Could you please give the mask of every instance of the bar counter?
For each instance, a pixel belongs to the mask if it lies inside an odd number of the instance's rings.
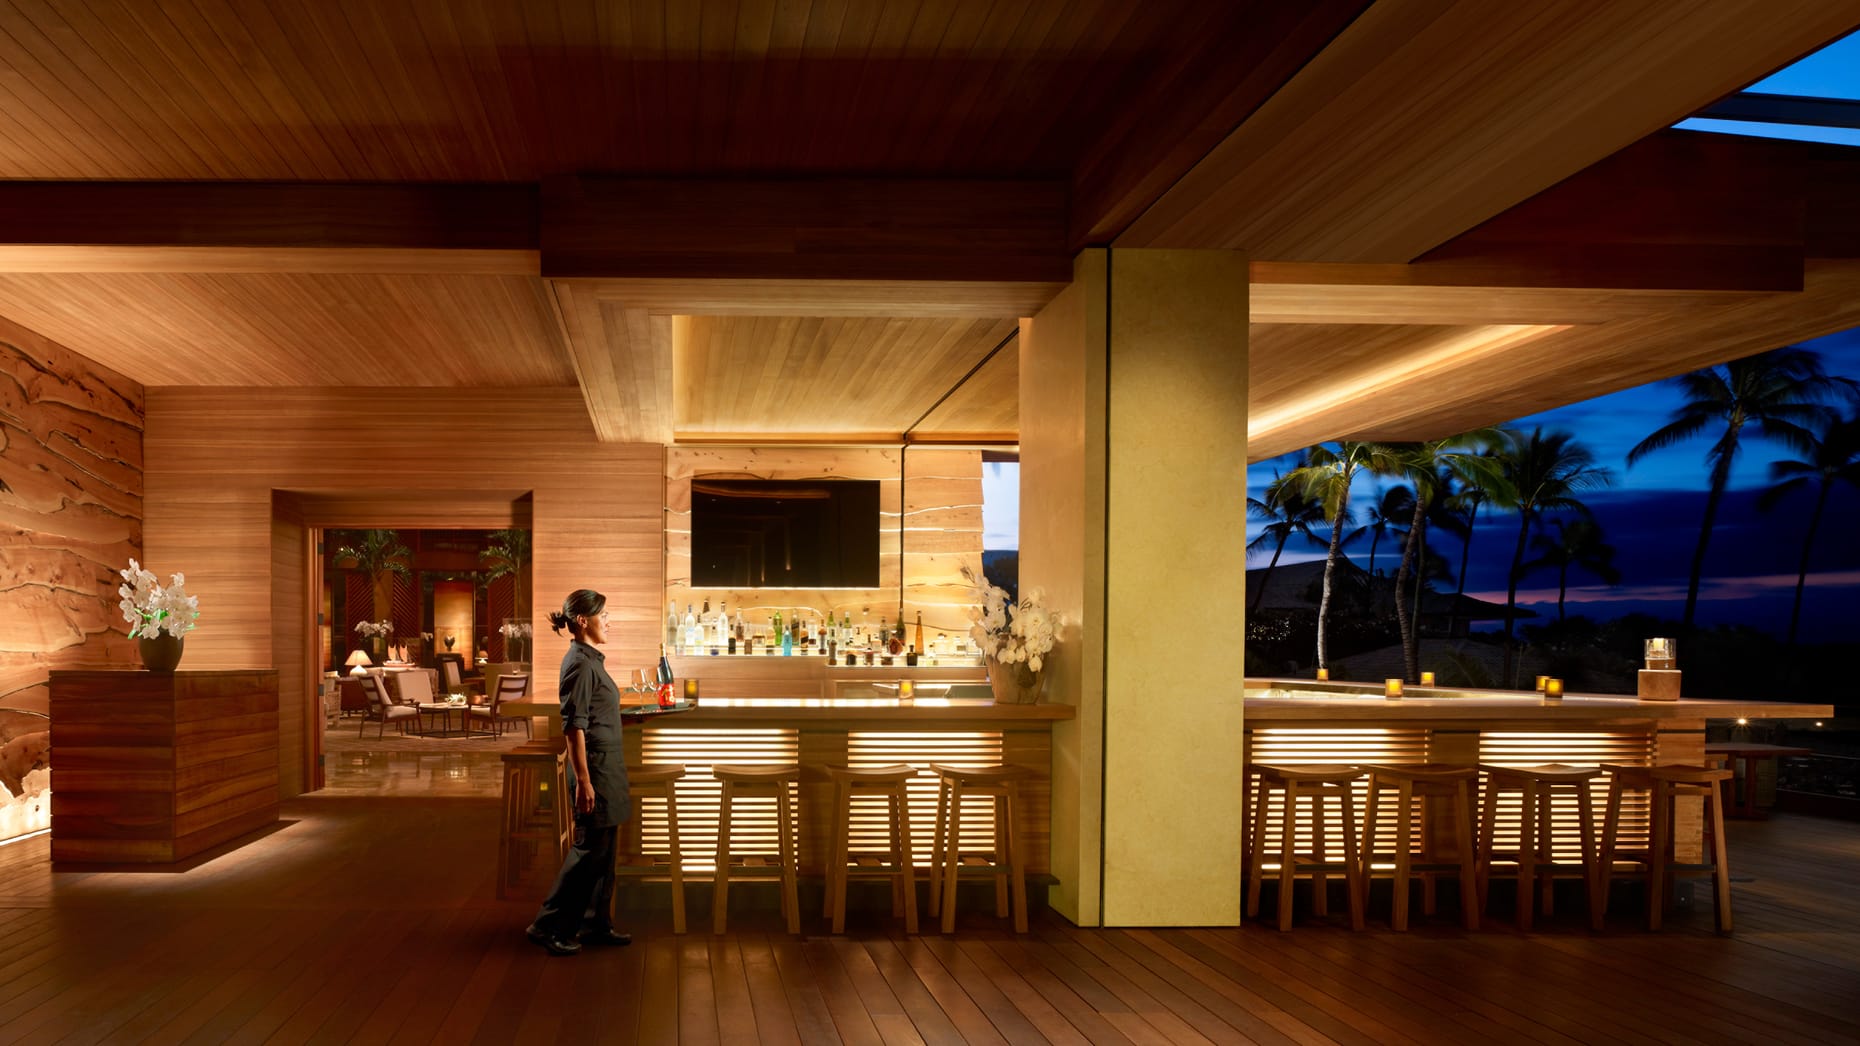
[[[1248,678],[1244,692],[1245,756],[1248,762],[1289,764],[1441,763],[1468,766],[1484,763],[1523,766],[1553,763],[1587,766],[1609,763],[1644,765],[1705,762],[1705,728],[1707,719],[1812,718],[1832,715],[1831,705],[1690,699],[1658,701],[1622,695],[1566,694],[1560,701],[1515,691],[1488,691],[1407,685],[1401,698],[1386,698],[1382,685],[1286,679]],[[1702,809],[1698,799],[1683,800],[1674,829],[1679,858],[1696,857],[1702,837]],[[1646,797],[1629,794],[1624,805],[1624,843],[1635,845],[1646,830]],[[1555,841],[1560,858],[1574,859],[1580,848],[1573,817],[1561,817]],[[1516,796],[1506,796],[1500,806],[1501,847],[1510,845],[1518,817]],[[1604,774],[1592,787],[1598,822],[1609,779]],[[1305,837],[1314,829],[1302,815],[1296,830]],[[1273,820],[1269,846],[1277,846],[1278,825]]]
[[[910,830],[919,866],[929,867],[936,808],[936,778],[927,770],[930,762],[1019,765],[1035,772],[1023,789],[1029,874],[1044,876],[1050,871],[1051,725],[1075,717],[1071,705],[1000,705],[987,700],[921,697],[906,703],[894,698],[701,698],[695,708],[628,718],[623,740],[628,765],[683,765],[687,771],[676,787],[685,870],[701,878],[713,871],[719,789],[709,767],[719,764],[797,763],[802,769],[799,806],[802,875],[820,875],[825,868],[832,797],[825,767],[911,764],[921,773],[910,785]],[[775,839],[770,803],[740,803],[734,813],[734,839]],[[855,812],[853,851],[884,849],[885,817],[876,809]],[[644,852],[663,852],[667,832],[662,804],[646,803],[641,826]],[[989,798],[965,800],[965,835],[976,844],[993,832]],[[505,702],[505,711],[549,723],[547,734],[559,733],[559,705],[552,701]],[[633,695],[623,692],[623,712]]]

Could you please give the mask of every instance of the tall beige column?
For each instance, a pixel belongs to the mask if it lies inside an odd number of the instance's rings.
[[[1020,342],[1021,508],[1021,589],[1040,586],[1069,622],[1049,680],[1049,699],[1074,703],[1080,714],[1055,731],[1052,843],[1055,909],[1082,925],[1231,925],[1239,922],[1247,353],[1247,264],[1235,251],[1091,250],[1076,258],[1074,282],[1038,315],[1023,322]]]

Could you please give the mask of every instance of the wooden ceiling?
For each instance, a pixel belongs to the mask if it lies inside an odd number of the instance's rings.
[[[1026,0],[692,0],[431,0],[274,5],[252,0],[112,0],[80,5],[0,0],[0,315],[149,385],[579,387],[595,431],[607,441],[844,438],[1012,441],[1017,425],[1014,323],[1057,293],[1082,245],[1236,248],[1254,258],[1250,451],[1256,458],[1338,435],[1431,435],[1520,414],[1851,324],[1849,259],[1860,255],[1856,165],[1837,150],[1790,150],[1655,131],[1860,24],[1860,0],[1699,0],[1691,5],[1463,0]]]

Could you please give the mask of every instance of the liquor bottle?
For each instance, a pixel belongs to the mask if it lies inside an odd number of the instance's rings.
[[[666,655],[666,649],[662,644],[661,653],[657,667],[656,682],[661,687],[670,685],[673,680],[672,670]]]
[[[711,644],[712,616],[709,600],[705,599],[702,604],[702,608],[697,619],[698,643],[698,648],[695,652],[701,654],[705,652],[704,648]]]
[[[740,642],[746,639],[747,635],[745,621],[742,612],[739,608],[734,621],[734,634],[736,639]]]
[[[781,630],[781,648],[783,656],[792,656],[793,650],[793,638],[792,628]]]
[[[859,633],[862,638],[862,644],[869,648],[874,644],[869,619],[869,607],[862,609],[862,616],[859,625]]]
[[[882,613],[879,629],[872,637],[872,647],[883,651],[888,645],[890,629],[888,619]]]
[[[914,636],[913,650],[918,651],[922,651],[926,649],[924,639],[925,641],[921,610],[916,613]]]
[[[905,664],[909,667],[914,667],[918,666],[919,656],[916,645],[912,645],[908,647]]]
[[[770,646],[779,645],[784,629],[783,617],[780,611],[776,609],[772,616],[772,622],[769,640]]]
[[[886,649],[895,656],[904,653],[906,645],[905,638],[905,628],[901,613],[894,629],[886,641]]]
[[[666,649],[676,649],[679,644],[679,625],[674,602],[668,604],[668,612],[665,624],[665,631],[662,648],[662,652]]]
[[[697,654],[702,644],[702,639],[695,612],[692,604],[688,603],[682,629],[682,644],[686,654]]]
[[[728,654],[735,655],[738,651],[739,645],[737,633],[731,622],[726,609],[720,609],[718,621],[719,644],[725,647]]]

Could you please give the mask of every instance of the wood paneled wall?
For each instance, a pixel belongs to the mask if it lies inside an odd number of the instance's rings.
[[[0,548],[0,705],[46,711],[48,672],[53,669],[136,665],[140,663],[117,608],[118,572],[142,554],[144,389],[138,384],[22,327],[0,318],[0,528],[7,536]],[[185,566],[156,561],[146,564],[164,576]]]
[[[849,611],[856,626],[868,606],[873,629],[883,617],[895,620],[901,606],[908,624],[922,611],[927,642],[943,631],[953,637],[967,633],[970,588],[960,572],[966,564],[979,579],[982,547],[980,451],[909,449],[740,447],[672,448],[667,452],[666,497],[666,596],[656,609],[662,633],[666,602],[675,603],[681,616],[687,603],[724,600],[734,614],[740,607],[752,621],[765,624],[771,611],[806,608],[816,613]],[[867,479],[880,481],[880,585],[872,589],[758,589],[738,591],[690,588],[690,488],[693,477],[744,479]]]
[[[572,589],[590,586],[606,593],[613,616],[608,654],[619,664],[645,664],[656,655],[663,612],[661,513],[665,450],[657,444],[599,444],[576,389],[445,390],[439,389],[252,389],[160,388],[147,394],[145,544],[161,569],[183,569],[202,606],[201,627],[190,636],[186,666],[194,669],[284,666],[310,622],[275,621],[274,601],[287,556],[275,552],[273,491],[300,492],[316,502],[380,505],[402,499],[410,516],[430,517],[420,506],[428,496],[457,504],[480,492],[506,517],[513,492],[532,492],[537,663],[553,666],[566,649],[567,639],[550,634],[543,614]],[[472,448],[463,467],[412,473],[380,464],[430,456],[459,445]],[[301,728],[279,751],[286,775],[307,746]],[[309,695],[300,691],[290,715],[303,716]]]

